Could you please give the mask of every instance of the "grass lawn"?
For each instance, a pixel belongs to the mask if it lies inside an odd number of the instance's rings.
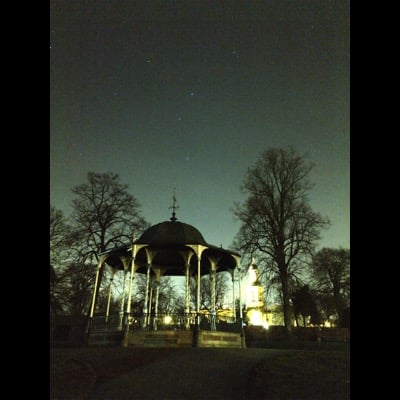
[[[254,366],[249,376],[249,399],[276,400],[350,400],[350,362],[349,345],[341,343],[330,343],[322,344],[304,343],[303,345],[295,344],[280,345],[282,347],[291,348],[292,351],[280,353],[270,357]]]
[[[350,400],[349,375],[350,366],[349,353],[349,344],[339,343],[318,343],[308,342],[284,343],[280,342],[267,345],[262,347],[288,350],[271,355],[264,361],[255,364],[249,375],[249,381],[248,400]],[[50,399],[87,399],[87,395],[94,387],[127,372],[163,357],[167,357],[170,352],[176,352],[180,349],[157,348],[84,347],[80,348],[53,348],[50,352]]]
[[[50,351],[50,400],[57,399],[72,399],[77,400],[86,399],[87,394],[93,389],[94,385],[100,385],[111,379],[115,378],[119,376],[162,357],[166,356],[172,351],[176,351],[176,349],[161,348],[146,348],[100,347],[80,347],[78,348],[52,348]]]

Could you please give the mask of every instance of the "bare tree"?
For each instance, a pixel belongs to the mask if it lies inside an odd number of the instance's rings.
[[[56,315],[63,312],[63,306],[61,301],[57,290],[58,288],[58,277],[54,267],[50,263],[49,278],[49,295],[50,315]]]
[[[50,288],[49,292],[50,298],[50,314],[52,315],[65,313],[68,309],[67,285],[65,279],[66,275],[65,270],[69,261],[71,261],[72,255],[72,250],[75,240],[72,229],[62,211],[51,205],[50,208],[49,233],[50,257],[50,281],[49,279]]]
[[[159,289],[158,312],[162,314],[175,313],[179,311],[179,308],[183,308],[182,307],[179,297],[180,292],[177,288],[172,277],[166,276],[161,278],[160,283]]]
[[[63,296],[68,307],[67,310],[70,315],[78,316],[85,315],[90,304],[93,285],[96,268],[93,264],[76,262],[68,264],[62,274],[63,288]]]
[[[307,177],[314,165],[305,161],[305,156],[298,154],[290,147],[286,149],[270,149],[263,152],[254,167],[249,169],[241,187],[242,192],[248,195],[247,200],[242,204],[235,204],[233,211],[236,218],[241,221],[242,225],[235,240],[238,249],[256,256],[275,275],[279,277],[281,290],[285,325],[288,336],[291,337],[290,296],[289,282],[304,265],[306,261],[313,252],[315,243],[320,239],[320,230],[329,226],[329,220],[312,210],[308,203],[308,193],[312,187]]]
[[[70,248],[73,244],[75,239],[72,228],[70,224],[62,211],[57,209],[55,206],[51,205],[50,208],[49,234],[50,248],[50,264],[57,270],[60,265],[66,262]]]
[[[140,205],[134,196],[128,193],[128,186],[121,183],[118,175],[110,172],[104,173],[89,172],[87,176],[88,182],[74,187],[72,191],[76,197],[72,202],[73,208],[72,218],[74,226],[80,237],[80,247],[79,262],[93,264],[98,263],[98,254],[108,249],[130,242],[133,234],[140,235],[149,225],[141,215],[140,210]],[[101,286],[102,272],[98,281],[98,290]]]
[[[315,291],[315,297],[317,305],[321,318],[321,322],[325,322],[327,321],[332,322],[332,319],[337,319],[337,315],[336,306],[335,306],[333,297],[329,294],[316,290]]]
[[[337,249],[329,248],[323,248],[314,255],[312,265],[312,275],[314,286],[323,297],[331,297],[335,309],[337,322],[340,324],[344,310],[349,306],[350,298],[350,250],[342,248]]]
[[[223,305],[225,301],[225,297],[229,290],[228,278],[226,273],[215,273],[215,303],[217,308]],[[201,280],[201,285],[200,289],[201,293],[200,295],[201,299],[201,303],[200,308],[208,310],[211,310],[212,302],[212,283],[211,274],[206,274]]]
[[[50,262],[52,262],[52,253],[56,253],[60,247],[64,244],[66,235],[67,225],[65,218],[62,211],[57,209],[51,205],[50,208],[49,232],[50,234]]]
[[[300,326],[299,321],[299,317],[302,317],[303,326],[306,327],[309,323],[313,325],[319,325],[321,321],[320,320],[320,316],[317,307],[316,300],[314,295],[310,289],[309,285],[304,285],[299,287],[292,291],[291,297],[293,305],[293,311],[297,326]]]

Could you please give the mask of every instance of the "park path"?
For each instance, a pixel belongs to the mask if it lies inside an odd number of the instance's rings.
[[[248,377],[251,367],[260,360],[279,352],[278,350],[252,348],[244,349],[195,348],[180,349],[169,355],[105,383],[95,389],[91,395],[89,400],[224,400],[245,400],[248,389]]]

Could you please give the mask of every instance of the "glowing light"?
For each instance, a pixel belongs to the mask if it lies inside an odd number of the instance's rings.
[[[261,325],[262,323],[262,315],[260,311],[258,310],[252,310],[252,313],[251,313],[249,322],[253,325]]]
[[[168,315],[164,317],[164,324],[168,325],[169,324],[172,322],[172,317]]]
[[[252,263],[248,270],[248,282],[246,288],[246,298],[247,316],[249,325],[260,326],[265,329],[269,329],[269,324],[267,320],[266,312],[262,310],[266,309],[265,308],[263,298],[263,290],[259,282],[258,277],[258,269],[255,263],[254,259],[252,259]]]

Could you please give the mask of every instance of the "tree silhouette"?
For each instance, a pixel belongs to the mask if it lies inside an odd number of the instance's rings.
[[[343,315],[350,302],[350,250],[342,248],[337,249],[331,248],[323,248],[314,255],[311,267],[313,283],[315,287],[321,295],[330,298],[335,310],[337,323],[340,325],[348,316]]]
[[[128,193],[128,186],[121,183],[118,175],[110,172],[104,173],[89,172],[87,176],[87,182],[81,185],[75,186],[72,190],[75,196],[72,203],[73,208],[72,217],[73,225],[80,242],[79,255],[79,264],[97,264],[99,259],[98,255],[108,249],[131,242],[133,234],[140,235],[149,225],[141,215],[140,210],[140,205],[134,196]],[[104,265],[99,276],[96,293],[98,295],[103,275]]]
[[[292,301],[293,305],[293,310],[297,325],[300,326],[299,320],[299,316],[303,317],[302,318],[303,326],[306,327],[308,323],[315,325],[320,324],[320,318],[317,307],[316,301],[308,285],[304,285],[294,290],[291,296]],[[308,322],[308,317],[311,319]]]
[[[307,178],[314,164],[306,162],[305,156],[298,154],[290,147],[286,149],[270,149],[262,152],[254,167],[248,169],[247,174],[241,186],[242,192],[248,195],[247,200],[242,204],[235,204],[233,210],[234,215],[242,224],[235,241],[235,246],[243,252],[256,256],[260,264],[264,262],[266,268],[279,277],[283,305],[284,319],[287,335],[291,338],[290,295],[290,281],[298,271],[303,268],[307,260],[313,252],[315,244],[320,238],[320,230],[329,226],[329,220],[321,216],[312,210],[308,203],[308,193],[313,186]]]
[[[50,313],[53,315],[66,313],[69,309],[69,304],[68,295],[69,289],[65,279],[66,275],[65,271],[69,262],[73,261],[74,247],[76,240],[72,228],[62,211],[51,205],[50,208],[49,234],[50,254]]]

